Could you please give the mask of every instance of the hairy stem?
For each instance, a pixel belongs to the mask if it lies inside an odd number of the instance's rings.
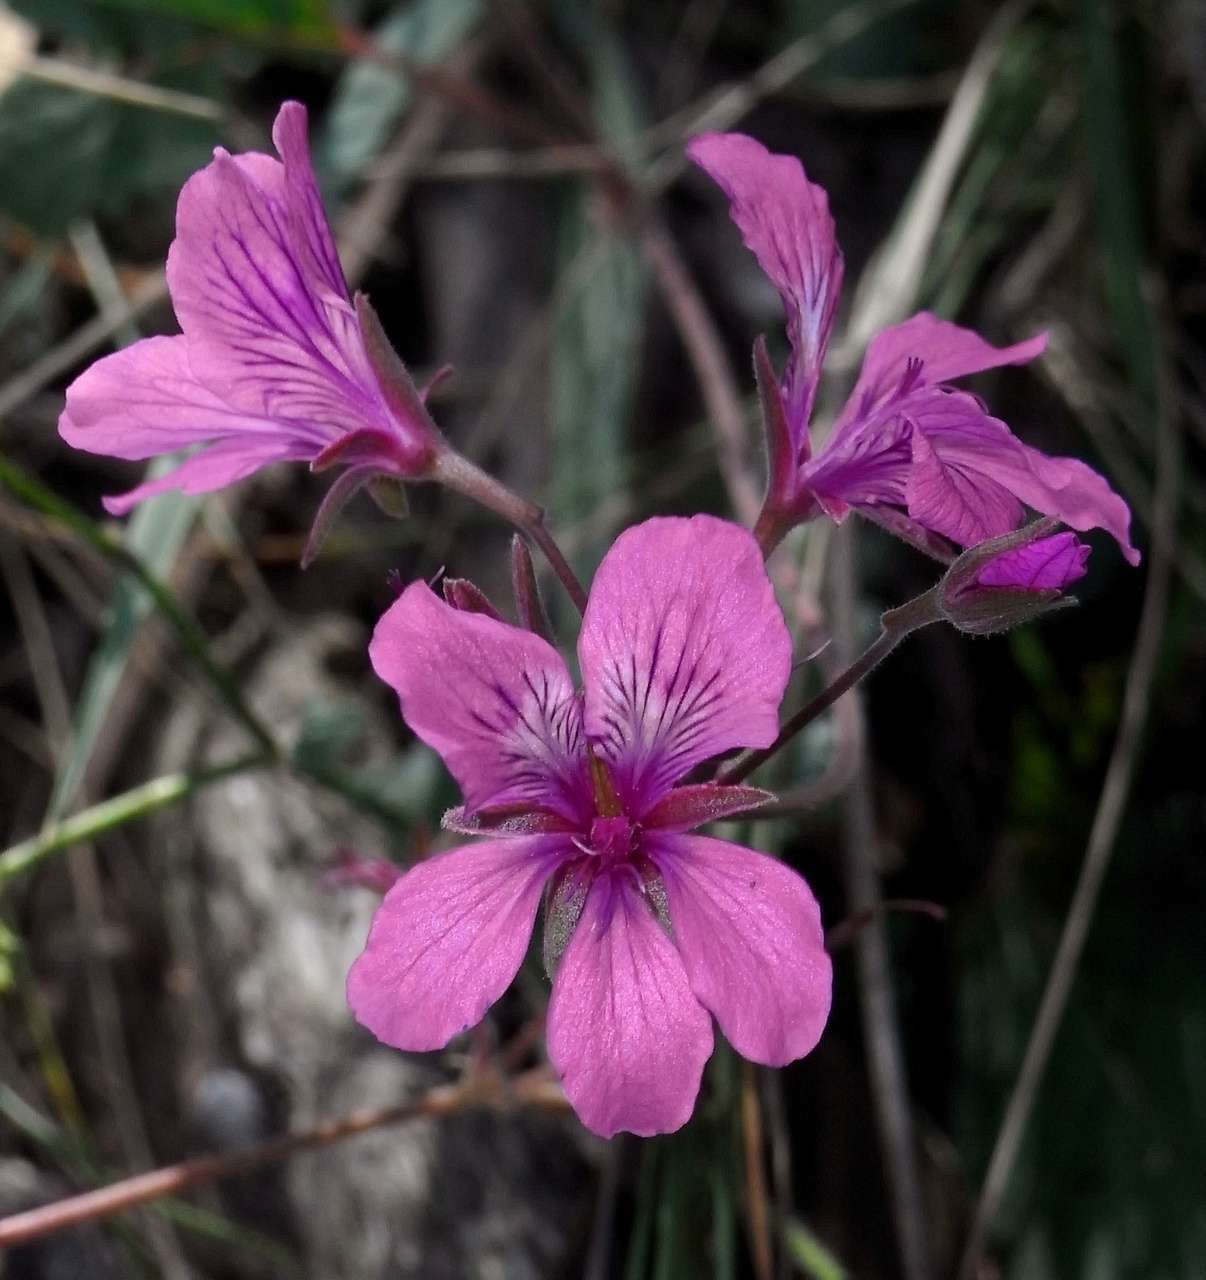
[[[425,1116],[446,1116],[477,1107],[501,1108],[518,1105],[560,1110],[568,1106],[560,1089],[540,1069],[491,1087],[477,1082],[435,1087],[409,1102],[379,1111],[360,1111],[311,1129],[271,1139],[264,1143],[220,1155],[205,1156],[138,1175],[105,1187],[0,1219],[0,1246],[6,1247],[120,1213],[182,1191],[283,1160],[297,1151],[317,1148],[386,1126]]]
[[[937,588],[932,589],[881,616],[881,632],[867,649],[832,682],[785,722],[777,738],[769,747],[745,753],[717,776],[717,783],[731,785],[741,781],[775,755],[806,727],[867,675],[907,637],[919,628],[942,619],[937,604]]]
[[[528,535],[542,552],[580,614],[584,613],[587,601],[585,590],[544,523],[544,513],[542,508],[517,494],[501,482],[455,452],[450,451],[439,455],[431,474],[432,479],[474,500],[511,523]]]

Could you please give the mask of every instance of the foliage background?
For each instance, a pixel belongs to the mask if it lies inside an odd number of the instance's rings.
[[[119,528],[98,520],[99,496],[135,482],[131,467],[68,452],[54,431],[65,385],[96,353],[173,325],[160,277],[177,189],[216,144],[259,149],[282,97],[309,104],[315,155],[350,270],[371,295],[400,351],[419,371],[454,362],[438,413],[460,448],[546,502],[563,546],[586,573],[620,526],[654,511],[730,510],[712,428],[735,387],[756,466],[748,350],[757,331],[780,343],[779,309],[705,181],[680,167],[681,145],[718,99],[729,123],[799,156],[830,194],[847,263],[847,313],[925,305],[1005,341],[1048,327],[1052,350],[1038,365],[982,380],[995,410],[1032,444],[1085,457],[1129,497],[1145,552],[1154,520],[1175,518],[1171,588],[1150,606],[1164,631],[1142,699],[1148,722],[1083,961],[978,1275],[1155,1279],[1206,1275],[1206,977],[1203,771],[1206,379],[1202,213],[1206,14],[1194,0],[1042,0],[1029,4],[784,0],[780,3],[468,0],[19,0],[0,22],[0,569],[0,824],[14,846],[56,817],[243,746],[229,708],[249,699],[290,752],[286,766],[229,780],[139,821],[0,877],[0,1214],[184,1156],[302,1127],[356,1105],[370,1051],[336,1015],[343,952],[362,934],[372,895],[323,887],[341,845],[407,860],[429,848],[452,789],[365,670],[363,636],[402,579],[448,569],[506,597],[505,532],[445,495],[419,490],[406,523],[354,505],[307,574],[295,566],[319,489],[299,468],[204,502],[169,496]],[[772,1276],[905,1275],[877,1133],[851,945],[836,951],[836,1013],[817,1053],[774,1077],[718,1052],[695,1121],[678,1136],[650,1142],[593,1143],[556,1115],[456,1116],[337,1146],[150,1212],[10,1251],[0,1275]],[[849,715],[815,726],[776,782],[815,785],[802,812],[746,834],[807,874],[832,925],[848,916],[849,785],[871,798],[874,827],[860,848],[891,898],[926,899],[948,914],[886,916],[932,1274],[952,1275],[1072,895],[1115,738],[1148,577],[1099,544],[1076,612],[990,641],[934,630],[912,640],[866,687],[865,769],[851,783]],[[853,631],[930,583],[932,567],[869,528],[861,536]],[[646,233],[651,215],[684,265],[730,373],[709,387]],[[488,1062],[539,1014],[544,991],[538,961],[468,1053]],[[380,1103],[459,1076],[464,1046],[388,1078]],[[118,542],[181,599],[200,631],[184,633],[111,551]],[[653,194],[644,221],[599,170],[600,139]],[[790,548],[828,601],[832,540],[812,533]],[[234,670],[237,688],[210,695],[214,662]],[[539,1062],[534,1038],[512,1048],[516,1066]],[[274,987],[299,954],[317,969]],[[573,621],[548,590],[564,638]]]

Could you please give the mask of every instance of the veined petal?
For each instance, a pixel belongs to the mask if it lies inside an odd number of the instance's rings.
[[[388,430],[392,425],[366,358],[359,324],[342,279],[308,159],[304,108],[295,102],[283,105],[274,133],[287,163],[254,152],[233,157],[218,147],[213,161],[184,184],[177,207],[177,234],[168,256],[167,277],[176,314],[191,343],[190,354],[195,375],[230,405],[259,415],[302,422],[331,440],[342,432],[366,426]]]
[[[399,693],[403,717],[415,733],[439,753],[463,790],[468,811],[526,805],[590,823],[591,805],[579,700],[564,661],[546,640],[483,614],[458,611],[439,599],[422,581],[408,586],[377,624],[370,646],[370,658],[376,673]]]
[[[1065,531],[1022,547],[1018,547],[997,556],[988,562],[976,577],[973,585],[977,587],[993,587],[1040,591],[1064,590],[1085,575],[1090,548],[1071,533]]]
[[[718,183],[730,200],[731,215],[747,245],[780,294],[785,309],[792,354],[783,381],[784,407],[800,460],[807,458],[809,418],[841,288],[843,265],[825,190],[809,181],[799,160],[795,156],[773,154],[755,140],[744,135],[711,133],[694,138],[688,145],[686,154]]]
[[[349,970],[347,1000],[357,1020],[386,1044],[405,1050],[430,1050],[444,1047],[452,1037],[476,1024],[509,986],[525,956],[544,882],[565,855],[576,853],[564,838],[523,837],[470,844],[416,864],[395,882],[375,914],[365,949]]]
[[[919,425],[914,425],[911,435],[912,457],[906,488],[906,506],[910,517],[923,527],[946,537],[963,547],[1003,534],[1017,527],[1023,515],[1022,506],[1014,495],[976,470],[949,464]]]
[[[309,151],[307,110],[300,102],[287,101],[280,107],[272,129],[273,142],[282,162],[292,246],[301,263],[304,275],[316,292],[326,291],[338,298],[347,299],[348,290],[316,180]]]
[[[228,438],[206,447],[164,475],[146,482],[123,494],[105,497],[102,501],[109,514],[116,516],[127,514],[136,504],[160,493],[175,490],[194,495],[213,491],[246,478],[270,463],[300,459],[306,456],[304,447],[290,440],[259,436],[247,438]]]
[[[547,1032],[549,1057],[577,1114],[588,1129],[607,1138],[622,1130],[644,1136],[676,1130],[691,1116],[704,1066],[714,1047],[710,1018],[691,991],[678,953],[642,898],[633,878],[622,869],[596,875],[557,971],[548,1010]]]
[[[825,446],[801,471],[804,482],[830,516],[840,522],[849,508],[881,504],[903,505],[912,457],[912,426],[908,419],[894,409],[884,411],[865,422],[830,437]]]
[[[627,530],[613,543],[595,576],[577,647],[585,689],[585,732],[608,762],[633,817],[643,816],[671,785],[703,760],[736,746],[768,746],[778,733],[777,711],[790,675],[791,641],[755,540],[746,530],[708,515],[690,518],[655,518]]]
[[[322,446],[321,436],[301,424],[285,425],[271,418],[233,409],[196,379],[191,366],[188,340],[184,336],[146,338],[99,360],[73,381],[67,390],[65,408],[59,422],[60,435],[75,448],[125,459],[144,459],[202,442],[229,437],[290,442],[316,453]]]
[[[919,312],[904,322],[881,331],[869,344],[858,380],[834,428],[833,439],[853,420],[866,418],[887,400],[896,399],[922,387],[937,386],[971,374],[1007,364],[1025,364],[1042,353],[1048,343],[1045,333],[1006,347],[996,347],[971,330],[939,318],[928,312]]]
[[[1020,504],[1010,521],[1005,518],[1010,506],[1005,495],[1044,515],[1054,516],[1077,532],[1100,527],[1115,538],[1128,561],[1137,564],[1139,556],[1129,539],[1130,509],[1099,474],[1078,459],[1048,456],[1018,440],[1004,423],[990,416],[975,398],[965,393],[932,389],[912,398],[907,414],[925,438],[948,477],[961,476],[972,502],[978,502],[986,531],[968,540],[973,542],[1010,531],[1021,521]],[[908,495],[909,515],[939,532],[947,531],[928,524],[929,498],[921,485]]]
[[[646,845],[665,882],[675,941],[695,995],[715,1016],[727,1039],[743,1057],[778,1067],[807,1054],[818,1042],[830,1009],[832,976],[816,901],[803,878],[781,862],[743,847],[707,837],[653,834]]]

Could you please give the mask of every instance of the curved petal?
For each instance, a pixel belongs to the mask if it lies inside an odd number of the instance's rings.
[[[1064,590],[1085,575],[1090,548],[1071,533],[1065,531],[1030,544],[1012,549],[993,558],[981,569],[973,584],[977,587],[994,587],[1035,591]]]
[[[585,689],[585,730],[611,764],[616,781],[634,817],[642,816],[672,784],[705,759],[736,746],[768,746],[778,732],[777,712],[791,672],[791,641],[755,540],[746,530],[708,515],[690,518],[656,518],[627,530],[613,544],[596,573],[577,646]]]
[[[816,902],[804,879],[781,862],[741,846],[706,837],[673,835],[652,837],[646,848],[664,878],[675,940],[695,995],[716,1017],[727,1039],[743,1057],[777,1067],[804,1056],[815,1046],[825,1026],[830,1008],[832,975]]]
[[[780,294],[785,309],[792,354],[783,382],[786,415],[800,459],[807,458],[809,418],[841,288],[843,265],[825,190],[809,181],[799,160],[795,156],[773,154],[748,135],[712,133],[696,137],[688,144],[687,155],[716,181],[731,201],[731,215],[747,245]]]
[[[190,341],[193,370],[198,378],[230,405],[263,416],[300,421],[331,439],[341,432],[364,426],[390,428],[390,420],[366,357],[359,324],[342,279],[308,159],[304,107],[289,102],[280,110],[275,133],[287,163],[256,153],[232,156],[219,147],[210,164],[187,180],[177,205],[177,234],[168,255],[167,276],[177,316]]]
[[[1009,490],[981,473],[975,466],[963,467],[948,461],[939,434],[933,444],[920,425],[914,425],[911,435],[911,465],[905,487],[905,503],[910,517],[923,527],[939,534],[964,547],[1010,532],[1020,524],[1024,513],[1021,503]]]
[[[710,1018],[691,992],[680,958],[625,869],[596,876],[557,971],[548,1011],[547,1034],[550,1061],[561,1078],[567,1097],[585,1126],[605,1138],[623,1130],[643,1136],[677,1130],[691,1115],[704,1066],[714,1047]]]
[[[1046,349],[1046,333],[1007,347],[996,347],[971,330],[936,317],[932,313],[920,312],[903,322],[880,331],[869,344],[858,380],[834,428],[834,438],[851,421],[867,417],[877,405],[923,387],[937,386],[971,374],[1007,364],[1022,364],[1034,359]]]
[[[592,810],[581,728],[581,711],[566,664],[549,643],[540,637],[484,615],[456,610],[437,597],[423,582],[409,585],[378,622],[369,649],[373,670],[399,693],[403,716],[413,731],[439,754],[462,788],[467,811],[518,805],[550,809],[567,818],[588,823]]]
[[[1078,459],[1048,456],[1018,440],[1004,423],[985,412],[978,400],[967,394],[935,389],[910,398],[909,416],[930,447],[922,468],[915,472],[907,499],[910,515],[927,527],[964,541],[932,521],[938,519],[942,498],[956,481],[964,488],[964,500],[976,506],[984,530],[967,539],[964,544],[1008,532],[1021,521],[1021,503],[1042,514],[1054,516],[1074,530],[1103,529],[1114,537],[1132,565],[1140,558],[1129,538],[1130,511],[1123,499],[1113,492],[1104,478]]]
[[[1048,456],[1018,440],[1005,423],[991,416],[975,396],[943,386],[922,386],[907,390],[898,399],[893,392],[880,404],[835,432],[823,451],[802,469],[806,482],[828,513],[839,519],[849,506],[866,508],[881,504],[903,507],[915,525],[965,546],[1017,529],[1027,506],[1081,531],[1100,527],[1116,539],[1129,562],[1138,563],[1138,554],[1129,539],[1130,510],[1102,477],[1078,459]],[[916,369],[903,375],[905,382],[917,375]]]
[[[415,865],[394,883],[374,916],[365,950],[353,964],[347,979],[347,1000],[357,1020],[387,1045],[414,1051],[440,1049],[454,1036],[476,1024],[511,983],[526,953],[543,884],[566,852],[576,853],[563,838],[522,837],[469,844]]]
[[[182,336],[145,338],[98,361],[72,382],[67,390],[65,408],[59,422],[60,435],[74,448],[126,459],[145,459],[205,441],[229,437],[290,442],[300,448],[308,445],[307,457],[322,449],[323,439],[303,426],[283,425],[274,419],[234,409],[200,383],[192,372],[188,339]]]
[[[167,473],[122,494],[105,497],[102,501],[106,511],[115,516],[125,515],[137,504],[160,493],[176,490],[193,495],[210,492],[246,478],[270,463],[302,459],[307,456],[304,448],[289,440],[253,436],[249,439],[225,439],[204,448]]]

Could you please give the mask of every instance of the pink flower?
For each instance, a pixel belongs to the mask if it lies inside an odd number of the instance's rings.
[[[762,523],[778,534],[822,511],[840,522],[852,507],[918,545],[935,547],[934,535],[962,547],[1012,531],[1024,521],[1026,508],[1055,517],[1077,531],[1100,527],[1113,535],[1132,564],[1139,556],[1129,540],[1129,509],[1102,477],[1077,459],[1050,457],[1022,443],[972,395],[949,387],[950,381],[999,365],[1025,363],[1043,352],[1045,335],[999,349],[972,332],[923,312],[878,334],[870,343],[857,384],[820,452],[813,458],[807,428],[840,290],[843,266],[825,191],[810,182],[797,158],[772,154],[752,138],[737,134],[705,134],[691,141],[687,154],[726,191],[735,223],[784,302],[791,353],[780,383],[763,390],[770,394],[771,476]]]
[[[549,1057],[582,1121],[598,1134],[668,1132],[688,1120],[713,1043],[710,1013],[738,1052],[756,1061],[779,1066],[810,1052],[827,1021],[832,980],[817,905],[804,881],[782,863],[749,849],[689,831],[769,798],[750,788],[678,783],[698,764],[733,747],[769,745],[791,666],[791,642],[756,545],[747,531],[711,517],[652,519],[619,537],[595,577],[577,648],[584,689],[579,695],[563,659],[542,637],[480,613],[456,611],[420,582],[410,585],[379,622],[369,652],[377,673],[398,691],[405,720],[444,760],[463,790],[466,805],[445,819],[451,828],[485,837],[414,866],[387,894],[348,981],[348,998],[357,1019],[387,1044],[410,1050],[434,1050],[479,1021],[510,984],[524,957],[542,893],[548,885],[545,958],[554,975],[547,1027]]]
[[[120,515],[145,498],[172,488],[198,494],[228,485],[275,461],[305,460],[317,470],[336,463],[350,466],[329,497],[336,504],[374,475],[413,477],[425,474],[444,445],[418,394],[381,332],[375,316],[361,295],[351,301],[311,166],[305,107],[289,101],[278,112],[272,135],[281,161],[256,152],[233,156],[218,147],[210,164],[187,181],[178,200],[176,234],[166,263],[169,291],[183,334],[148,338],[97,362],[70,385],[58,429],[68,443],[83,450],[128,459],[143,459],[195,445],[204,446],[169,474],[104,502],[109,512]]]

